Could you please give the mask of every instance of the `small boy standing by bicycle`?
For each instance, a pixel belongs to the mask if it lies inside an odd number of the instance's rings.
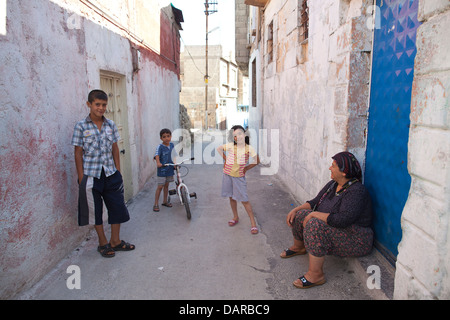
[[[247,193],[247,186],[245,174],[248,170],[259,164],[259,157],[253,147],[249,145],[249,138],[245,133],[245,129],[238,125],[231,128],[233,135],[234,142],[229,143],[221,146],[217,149],[219,153],[225,161],[223,169],[222,192],[222,197],[229,197],[230,201],[230,205],[233,213],[233,219],[228,222],[230,227],[236,225],[239,220],[237,209],[237,201],[241,201],[250,219],[251,225],[251,234],[257,234],[258,230],[251,205]],[[253,161],[248,165],[250,157]]]
[[[160,211],[159,204],[158,205],[161,192],[164,188],[163,201],[162,205],[168,207],[172,207],[172,204],[168,202],[168,190],[170,182],[174,181],[174,166],[163,166],[168,163],[173,163],[172,156],[172,152],[174,148],[174,145],[171,141],[172,135],[169,129],[165,128],[160,131],[160,138],[162,142],[156,149],[154,158],[157,164],[157,182],[158,184],[155,195],[155,202],[153,207],[153,211],[158,212]]]

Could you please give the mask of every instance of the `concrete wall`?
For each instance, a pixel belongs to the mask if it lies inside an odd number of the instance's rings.
[[[238,69],[229,54],[224,52],[221,45],[209,45],[208,50],[208,128],[216,128],[216,125],[220,128],[225,126],[226,116],[229,112],[228,108],[235,110],[237,105],[237,93],[242,89],[238,87]],[[191,126],[195,127],[196,122],[205,125],[205,86],[204,77],[206,68],[205,63],[205,46],[201,45],[186,46],[184,51],[181,55],[182,66],[181,70],[182,88],[180,95],[180,103],[186,107],[191,122]]]
[[[180,94],[180,101],[186,108],[191,121],[191,126],[194,127],[196,122],[200,122],[204,128],[205,122],[205,82],[204,77],[206,68],[205,63],[205,45],[195,45],[193,46],[186,46],[184,50],[181,54],[181,60],[182,66],[181,70],[182,90]],[[208,84],[208,112],[209,110],[208,123],[208,127],[214,127],[216,122],[215,113],[215,107],[218,102],[217,99],[219,86],[220,62],[220,58],[222,55],[222,47],[219,45],[208,45],[208,74],[210,78]]]
[[[426,1],[422,0],[419,4],[419,20],[423,22],[417,33],[417,52],[415,63],[411,110],[411,124],[408,149],[408,169],[412,179],[410,193],[402,215],[402,229],[403,235],[399,248],[396,266],[394,299],[450,299],[450,243],[449,239],[450,231],[450,117],[449,103],[450,83],[450,61],[449,57],[450,47],[447,33],[450,28],[450,4],[447,0]]]
[[[371,31],[366,24],[366,8],[370,1],[340,1],[336,0],[316,1],[308,1],[309,9],[309,40],[299,42],[298,22],[299,16],[299,1],[286,0],[282,1],[269,1],[262,14],[261,41],[253,46],[250,61],[249,75],[252,76],[252,61],[256,58],[258,86],[257,95],[257,107],[250,110],[250,128],[259,129],[279,130],[279,145],[280,155],[277,173],[296,196],[302,201],[308,200],[315,195],[329,178],[329,168],[333,154],[347,149],[354,152],[360,161],[364,161],[366,114],[368,107],[371,41]],[[267,52],[269,26],[272,22],[273,28],[273,59],[270,63]],[[269,142],[269,148],[275,148],[277,141]],[[257,17],[257,12],[253,12],[253,17]]]
[[[261,41],[253,45],[249,66],[250,78],[256,67],[257,105],[250,109],[250,127],[257,129],[278,129],[280,133],[280,157],[278,174],[300,202],[311,198],[329,177],[328,169],[331,155],[346,148],[354,153],[364,165],[365,141],[365,128],[367,121],[372,32],[367,27],[371,20],[369,7],[373,2],[360,0],[328,0],[323,1],[308,1],[310,11],[309,40],[303,43],[296,42],[296,1],[269,1],[264,8]],[[410,118],[411,123],[408,147],[408,168],[412,181],[408,199],[402,214],[402,239],[400,243],[396,266],[394,299],[450,299],[450,240],[450,119],[449,112],[450,66],[448,37],[445,32],[450,28],[450,5],[448,0],[420,0],[418,17],[423,23],[417,31],[415,66]],[[269,23],[273,23],[273,62],[268,62],[266,41]],[[257,15],[253,7],[253,18]]]
[[[145,40],[140,46],[127,30],[135,32],[140,24],[128,13],[136,11],[132,4],[140,1],[117,1],[108,13],[112,19],[103,19],[96,9],[81,2],[65,0],[56,1],[40,0],[23,2],[7,0],[6,31],[0,34],[0,58],[2,62],[0,69],[0,168],[0,240],[3,245],[0,258],[0,298],[10,298],[22,290],[29,288],[84,239],[90,228],[77,226],[77,187],[73,148],[70,144],[75,123],[85,117],[89,111],[85,104],[88,92],[100,86],[100,71],[106,70],[123,76],[126,84],[129,132],[133,188],[134,195],[157,170],[150,160],[159,141],[159,131],[161,127],[177,128],[179,107],[179,52],[178,31],[173,24],[173,17],[159,7],[162,1],[145,1],[146,5],[156,10],[151,11],[140,8],[140,16],[152,17],[151,32],[159,37]],[[133,63],[133,48],[139,49],[141,54],[139,71]],[[169,44],[160,45],[160,34],[173,39]],[[103,1],[87,1],[101,8]],[[178,43],[178,50],[172,50]]]
[[[244,4],[244,0],[235,0],[235,58],[240,70],[244,76],[248,77],[248,69],[249,51],[248,47],[249,43],[249,34],[251,31],[248,27],[249,13],[250,7]]]

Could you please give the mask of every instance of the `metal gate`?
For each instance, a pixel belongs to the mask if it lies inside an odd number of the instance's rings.
[[[420,24],[417,19],[418,6],[419,0],[377,0],[376,14],[381,15],[374,20],[379,22],[374,31],[374,41],[371,84],[365,175],[365,184],[369,190],[373,200],[374,210],[374,226],[376,245],[390,257],[395,260],[398,253],[397,247],[402,235],[400,220],[401,215],[408,196],[411,180],[407,170],[407,147],[409,134],[411,94],[414,66],[414,60],[416,53],[416,30]]]

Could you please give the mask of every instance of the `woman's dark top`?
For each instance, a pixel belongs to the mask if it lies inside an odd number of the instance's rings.
[[[357,181],[352,184],[338,194],[336,194],[337,183],[332,180],[326,184],[316,197],[308,202],[313,210],[330,214],[327,219],[327,224],[337,228],[344,228],[354,224],[364,227],[371,227],[372,221],[372,205],[369,193],[365,187],[361,182]]]

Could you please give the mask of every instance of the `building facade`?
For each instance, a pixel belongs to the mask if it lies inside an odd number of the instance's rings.
[[[329,166],[335,153],[345,150],[354,153],[364,167],[364,182],[371,194],[375,210],[374,226],[377,248],[396,266],[394,297],[398,299],[448,299],[450,295],[450,241],[448,241],[450,208],[450,150],[448,106],[449,72],[448,44],[444,34],[450,20],[450,3],[446,0],[427,1],[419,0],[329,0],[321,1],[299,0],[243,0],[249,7],[248,22],[250,128],[279,131],[279,141],[268,141],[267,148],[278,148],[280,155],[276,173],[300,202],[311,199],[329,179]]]
[[[186,107],[191,123],[191,128],[198,127],[197,122],[202,128],[227,129],[227,118],[237,109],[238,95],[240,88],[238,87],[239,71],[234,59],[231,54],[224,53],[221,45],[208,45],[208,83],[207,90],[208,96],[206,102],[205,95],[205,74],[206,70],[205,59],[205,46],[199,45],[186,46],[181,55],[181,62],[182,66],[181,71],[182,89],[180,93],[180,103]],[[205,103],[207,103],[207,121],[205,115]]]
[[[124,179],[126,200],[138,193],[157,169],[152,160],[155,148],[160,143],[159,130],[163,127],[178,128],[180,79],[180,52],[179,31],[183,20],[182,13],[167,1],[91,0],[38,0],[30,2],[6,0],[5,15],[0,16],[0,56],[2,62],[0,84],[1,115],[0,180],[1,189],[0,218],[0,238],[4,244],[1,255],[0,298],[9,298],[30,287],[83,240],[90,229],[77,227],[77,179],[71,139],[76,122],[86,117],[89,112],[86,103],[88,91],[99,88],[108,92],[109,100],[106,116],[116,122],[120,130],[121,169]]]

